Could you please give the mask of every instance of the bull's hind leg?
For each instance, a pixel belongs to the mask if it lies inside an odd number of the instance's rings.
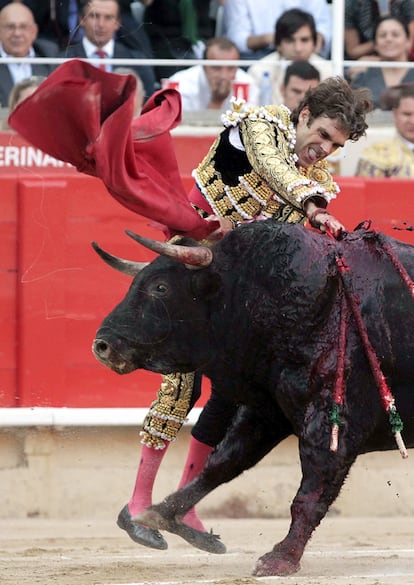
[[[303,554],[305,547],[313,532],[327,513],[329,507],[337,497],[356,455],[350,456],[344,448],[336,453],[329,452],[330,427],[319,420],[319,426],[314,426],[315,432],[319,437],[319,441],[308,441],[309,437],[300,439],[299,443],[302,469],[302,479],[300,487],[291,505],[291,524],[287,536],[268,553],[264,555],[257,561],[253,574],[257,576],[287,575],[292,574],[300,569],[300,560]]]
[[[195,547],[212,552],[225,552],[211,549],[211,535],[193,529],[182,524],[181,520],[189,510],[214,489],[222,484],[230,481],[258,462],[277,444],[292,433],[290,424],[275,404],[271,404],[268,409],[260,412],[253,411],[245,407],[241,407],[235,419],[221,442],[210,455],[202,472],[189,484],[165,498],[160,504],[151,506],[133,520],[151,527],[169,531],[179,535]]]

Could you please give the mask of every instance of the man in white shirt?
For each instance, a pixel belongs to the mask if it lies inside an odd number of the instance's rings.
[[[317,33],[316,52],[329,58],[330,50],[332,25],[331,10],[326,0],[225,0],[224,5],[224,28],[227,37],[231,39],[238,47],[243,59],[259,59],[273,50],[273,25],[284,12],[293,8],[299,8],[307,11],[314,17]]]
[[[260,88],[264,72],[267,72],[271,80],[272,90],[272,103],[279,104],[284,101],[280,91],[286,68],[290,61],[308,61],[319,70],[321,81],[334,75],[333,64],[316,53],[317,34],[314,17],[309,13],[295,8],[284,12],[277,21],[275,26],[274,43],[277,50],[257,61],[247,70],[249,74]]]
[[[233,83],[246,83],[248,92],[247,102],[252,105],[259,105],[259,89],[252,78],[242,69],[234,65],[197,65],[178,72],[171,76],[168,81],[178,82],[178,89],[181,94],[183,111],[197,111],[209,109],[224,110],[230,108],[230,99],[233,95]],[[227,38],[211,38],[206,44],[204,58],[210,60],[240,60],[240,54],[234,43]]]
[[[17,58],[25,58],[42,57],[51,56],[42,54],[35,46],[38,30],[31,10],[21,3],[13,2],[4,7],[0,12],[0,56],[4,58],[10,57]],[[8,99],[11,90],[16,83],[33,76],[38,76],[45,77],[51,72],[52,68],[49,64],[14,63],[7,64],[3,62],[0,66],[0,102],[2,107],[7,107]]]
[[[320,82],[320,76],[319,72],[312,64],[307,61],[294,61],[287,67],[284,78],[283,83],[280,88],[283,99],[283,104],[288,107],[291,112],[297,108],[308,90],[316,87]]]

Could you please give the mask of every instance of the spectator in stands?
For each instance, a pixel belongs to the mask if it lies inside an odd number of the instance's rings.
[[[409,61],[414,59],[414,0],[390,0],[387,7],[384,10],[384,3],[380,6],[377,0],[345,0],[345,59],[379,60],[374,44],[374,26],[381,14],[381,7],[383,15],[388,14],[396,17],[403,21],[408,27],[410,38],[411,49],[409,56]],[[351,79],[362,70],[356,66],[346,70],[346,78]]]
[[[17,58],[30,57],[50,57],[51,55],[45,54],[40,51],[36,41],[38,30],[31,10],[19,2],[12,2],[4,7],[0,12],[0,56],[4,58],[11,57]],[[8,98],[13,86],[21,80],[35,75],[46,76],[51,72],[52,66],[45,64],[15,63],[0,63],[0,102],[2,107],[6,107],[8,103]]]
[[[252,105],[259,105],[259,89],[249,75],[243,70],[235,65],[196,65],[187,69],[178,72],[169,78],[170,81],[175,81],[179,83],[179,90],[181,94],[183,111],[195,111],[207,109],[224,110],[230,107],[230,99],[233,94],[233,82],[241,82],[249,84],[248,93],[248,103]],[[217,59],[224,60],[240,60],[240,54],[235,44],[227,38],[214,38],[207,41],[204,55],[205,59],[213,60]]]
[[[314,51],[328,57],[330,52],[331,34],[331,12],[326,0],[281,0],[270,2],[266,0],[225,0],[224,5],[224,25],[227,37],[231,39],[238,46],[242,59],[259,59],[274,51],[274,35],[272,27],[284,12],[293,8],[299,8],[312,14],[316,24],[317,36]]]
[[[80,41],[79,11],[80,9],[79,0],[59,0],[56,2],[51,1],[23,0],[23,3],[32,10],[39,31],[38,35],[39,39],[44,39],[56,45],[56,52],[67,47],[68,45]]]
[[[214,22],[210,14],[210,3],[206,0],[145,0],[147,7],[144,14],[144,22],[152,47],[155,59],[185,59],[202,58],[204,50],[204,42],[214,36]],[[167,65],[154,67],[158,81],[169,77],[178,71],[184,69],[183,65]]]
[[[276,22],[274,37],[274,43],[277,49],[248,68],[248,72],[260,88],[263,79],[264,73],[268,72],[272,87],[272,103],[280,104],[283,100],[280,89],[287,64],[286,61],[308,61],[317,68],[322,80],[333,75],[333,67],[331,62],[316,54],[316,40],[317,36],[314,18],[310,13],[294,8],[283,13]]]
[[[140,115],[145,99],[145,91],[142,80],[136,72],[132,68],[126,67],[118,67],[114,70],[117,74],[126,75],[133,75],[137,82],[137,87],[136,92],[135,99],[134,118]]]
[[[295,110],[299,105],[308,90],[317,86],[320,81],[320,73],[312,64],[307,61],[297,61],[290,64],[286,69],[284,79],[280,89],[283,104],[288,107],[291,111]]]
[[[32,95],[42,82],[46,78],[41,76],[34,76],[27,78],[20,81],[13,86],[10,92],[8,100],[8,113],[10,114],[18,104],[31,95]],[[8,124],[7,119],[3,119],[2,129],[5,130],[12,131]]]
[[[414,0],[389,0],[389,13],[393,16],[395,16],[403,21],[407,25],[409,32],[411,44],[410,55],[409,54],[410,60],[414,60]]]
[[[375,55],[374,38],[374,26],[380,15],[379,5],[377,0],[345,0],[345,20],[344,24],[345,32],[344,38],[345,50],[345,57],[347,60],[358,59],[364,59]]]
[[[375,177],[414,178],[414,83],[401,85],[397,94],[396,102],[392,111],[396,133],[393,138],[372,144],[363,151],[357,166],[356,175],[366,177]]]
[[[67,47],[65,51],[60,53],[60,57],[96,58],[141,59],[147,57],[141,51],[132,49],[114,39],[120,26],[120,9],[118,0],[81,0],[81,6],[80,21],[84,34],[81,42]],[[153,68],[147,65],[143,66],[139,65],[132,67],[142,79],[145,89],[146,99],[155,91],[155,78]],[[109,71],[115,70],[111,65],[103,63],[100,66],[97,62],[97,66],[102,67]]]
[[[375,48],[380,61],[394,61],[397,65],[391,68],[372,67],[358,74],[352,81],[353,88],[366,87],[372,91],[374,108],[380,108],[380,94],[388,87],[409,82],[414,82],[414,69],[410,69],[403,64],[408,60],[411,45],[408,26],[399,19],[393,16],[386,15],[379,18],[374,29],[374,34]]]

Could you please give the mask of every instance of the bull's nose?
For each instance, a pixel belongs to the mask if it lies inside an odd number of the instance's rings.
[[[110,345],[104,340],[102,339],[96,338],[93,343],[92,348],[93,354],[94,352],[95,356],[102,360],[106,360],[110,357],[111,351]]]
[[[114,349],[109,342],[101,338],[97,338],[93,341],[92,348],[92,352],[97,360],[117,373],[122,374],[128,373],[134,369],[134,366],[126,361],[124,357]]]

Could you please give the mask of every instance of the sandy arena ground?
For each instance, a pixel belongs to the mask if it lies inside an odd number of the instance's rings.
[[[168,551],[157,551],[137,545],[115,523],[118,512],[127,501],[134,481],[139,448],[136,428],[43,429],[22,429],[0,432],[0,585],[259,585],[414,585],[414,471],[412,450],[408,459],[402,460],[396,449],[387,453],[372,453],[358,458],[337,500],[309,543],[302,561],[302,570],[291,577],[253,578],[251,574],[256,561],[287,535],[289,507],[300,482],[300,469],[296,441],[290,438],[273,451],[254,468],[210,494],[197,508],[207,528],[221,535],[228,552],[224,555],[212,555],[193,548],[177,536],[165,534],[169,544]],[[158,502],[178,484],[190,434],[186,427],[181,438],[170,450],[161,466],[153,500]]]
[[[157,551],[136,545],[111,521],[59,520],[37,519],[0,520],[0,584],[5,585],[115,585],[122,584],[157,585],[250,585],[262,583],[285,585],[414,585],[414,523],[412,518],[341,518],[333,516],[325,519],[308,546],[303,559],[301,571],[290,577],[253,578],[251,572],[257,558],[272,548],[273,544],[283,537],[288,527],[288,520],[240,519],[209,519],[209,523],[227,544],[228,552],[224,555],[212,555],[193,548],[176,536],[166,534],[169,544],[168,551]]]

